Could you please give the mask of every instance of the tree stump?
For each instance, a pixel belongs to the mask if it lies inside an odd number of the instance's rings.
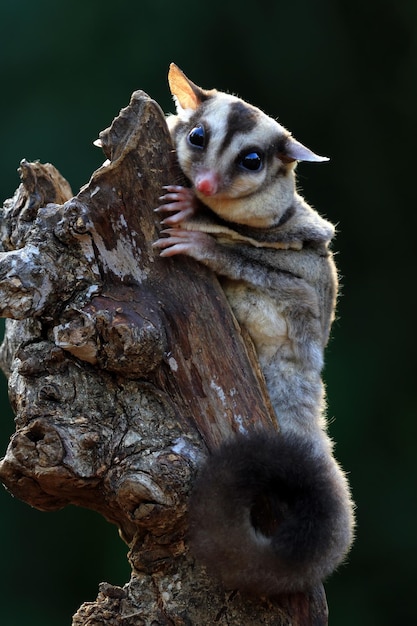
[[[327,623],[327,608],[322,585],[307,594],[293,594],[272,599],[250,598],[223,588],[194,560],[187,547],[187,501],[199,463],[210,451],[237,432],[277,428],[253,348],[233,317],[215,276],[191,259],[163,259],[151,248],[159,233],[159,221],[154,212],[163,185],[182,180],[164,118],[159,106],[140,90],[99,138],[107,160],[92,176],[90,181],[74,198],[68,184],[51,164],[21,162],[21,184],[13,198],[5,202],[0,221],[0,315],[7,318],[5,338],[0,353],[1,365],[9,379],[9,393],[16,416],[16,431],[0,464],[0,478],[11,493],[40,510],[56,510],[70,503],[96,510],[116,526],[129,548],[132,579],[122,588],[102,583],[96,602],[83,604],[73,618],[72,626],[111,625],[268,625],[321,626]]]

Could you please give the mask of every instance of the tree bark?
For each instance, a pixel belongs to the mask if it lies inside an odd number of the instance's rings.
[[[187,501],[199,463],[215,447],[238,431],[277,428],[253,348],[233,317],[215,275],[188,258],[161,259],[151,246],[158,237],[159,223],[154,211],[163,185],[181,180],[163,115],[157,104],[142,92],[134,92],[130,103],[99,137],[107,160],[74,198],[68,184],[51,164],[21,162],[21,184],[13,198],[5,202],[0,221],[0,314],[7,319],[5,337],[0,353],[1,366],[8,376],[11,402],[16,414],[16,431],[0,464],[0,478],[11,493],[40,510],[56,510],[70,503],[96,510],[116,525],[128,546],[132,577],[123,589],[102,583],[96,602],[83,604],[73,618],[73,625],[172,625],[253,624],[321,626],[327,623],[327,608],[322,586],[307,594],[295,594],[267,600],[251,598],[221,587],[194,560],[187,547]]]

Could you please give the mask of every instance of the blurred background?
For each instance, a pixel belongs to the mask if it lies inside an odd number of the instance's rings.
[[[300,164],[299,185],[308,201],[339,227],[335,247],[342,280],[342,294],[328,352],[325,376],[328,391],[330,430],[337,443],[336,454],[349,474],[357,509],[357,538],[348,562],[326,584],[331,626],[386,626],[415,623],[414,591],[417,578],[416,417],[416,221],[417,3],[413,0],[300,0],[296,2],[265,0],[253,3],[234,1],[100,0],[0,0],[0,201],[10,197],[20,182],[16,171],[21,158],[53,163],[70,182],[75,194],[102,161],[102,153],[91,143],[129,101],[132,90],[145,89],[167,112],[173,110],[165,76],[173,59],[197,85],[231,91],[265,110],[293,132],[294,136],[317,153],[332,157],[328,164]],[[100,581],[123,585],[129,577],[125,548],[115,528],[90,511],[72,508],[55,513],[41,513],[14,499],[0,486],[0,622],[6,626],[59,626],[71,623],[71,617],[82,602],[95,599]],[[0,457],[4,452],[14,428],[7,397],[7,383],[1,375],[0,416]]]

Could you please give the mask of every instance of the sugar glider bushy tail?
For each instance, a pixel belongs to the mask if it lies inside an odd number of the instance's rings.
[[[200,562],[206,565],[209,572],[218,576],[226,587],[258,595],[271,595],[308,589],[328,576],[342,561],[352,541],[353,525],[352,503],[347,482],[343,473],[331,455],[319,456],[309,443],[294,435],[284,437],[279,434],[255,434],[250,436],[240,435],[223,445],[211,455],[201,469],[190,502],[190,544],[193,552]]]

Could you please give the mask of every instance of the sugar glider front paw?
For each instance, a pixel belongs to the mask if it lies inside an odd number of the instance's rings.
[[[153,243],[153,247],[161,249],[160,256],[167,257],[179,254],[184,254],[200,261],[204,262],[210,255],[216,244],[214,238],[207,234],[199,231],[186,230],[179,228],[172,228],[161,231],[162,237]]]
[[[161,224],[169,226],[176,226],[195,215],[199,206],[199,201],[194,193],[193,189],[176,185],[169,185],[164,187],[167,193],[158,198],[163,204],[155,209],[155,212],[162,213],[170,213],[172,214],[162,220]]]

